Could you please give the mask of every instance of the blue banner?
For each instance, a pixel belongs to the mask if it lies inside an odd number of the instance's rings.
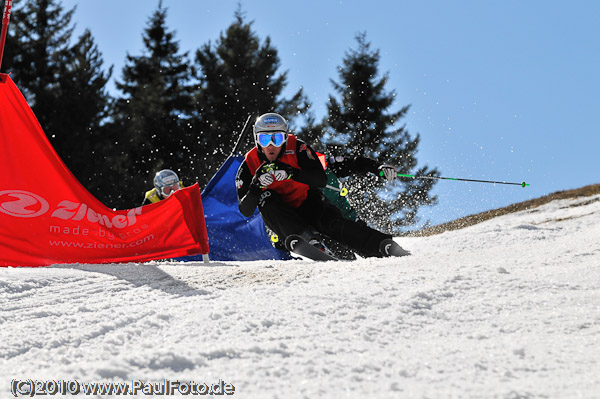
[[[235,180],[238,169],[244,159],[240,154],[227,159],[210,181],[202,193],[202,199],[209,242],[210,251],[209,255],[211,260],[220,261],[245,261],[275,259],[287,260],[292,258],[287,252],[275,249],[271,244],[261,217],[257,209],[249,219],[245,217],[239,212]],[[187,257],[183,260],[199,260],[203,258],[199,255]]]

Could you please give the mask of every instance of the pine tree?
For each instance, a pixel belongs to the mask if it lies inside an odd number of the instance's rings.
[[[112,73],[112,66],[107,73],[102,69],[103,61],[100,53],[89,30],[85,30],[77,42],[69,51],[65,61],[66,69],[61,77],[60,88],[61,106],[55,111],[57,120],[61,121],[61,130],[69,133],[70,139],[77,147],[71,147],[63,160],[76,166],[76,175],[88,190],[103,200],[102,195],[105,191],[97,190],[104,186],[102,179],[103,171],[110,169],[111,165],[107,160],[105,149],[108,143],[102,124],[108,116],[108,109],[111,99],[107,91],[106,86]]]
[[[201,47],[196,53],[200,84],[197,94],[198,123],[194,125],[198,133],[198,146],[196,151],[204,169],[204,175],[198,177],[206,183],[231,152],[242,128],[249,115],[255,117],[266,112],[276,112],[287,118],[291,124],[298,114],[307,111],[309,106],[300,88],[290,99],[282,98],[282,92],[287,84],[287,72],[279,73],[280,61],[276,50],[272,45],[268,36],[261,45],[259,37],[252,31],[252,22],[246,22],[242,11],[239,7],[234,15],[235,20],[219,38],[214,46],[210,42]],[[242,147],[242,151],[250,148],[253,144],[252,135],[248,134]]]
[[[14,49],[16,41],[13,35],[8,33],[5,39],[4,47],[3,52],[0,56],[2,58],[0,68],[0,73],[5,73],[6,69],[6,65],[12,64],[13,52],[9,49]],[[4,27],[4,13],[6,4],[6,0],[0,0],[0,32]],[[9,24],[7,33],[14,29],[11,22],[13,18],[12,17],[12,12],[8,14],[9,20]],[[11,11],[12,9],[12,2],[11,4]]]
[[[437,170],[423,166],[416,170],[417,160],[415,156],[420,138],[418,134],[413,140],[405,126],[399,125],[401,119],[405,117],[410,106],[406,106],[395,112],[390,111],[396,96],[394,91],[386,92],[387,75],[378,77],[380,55],[378,50],[372,50],[364,32],[356,35],[357,47],[347,52],[343,61],[343,67],[339,68],[339,84],[332,80],[332,84],[340,99],[330,95],[328,105],[328,117],[323,123],[324,128],[322,138],[328,154],[371,157],[383,163],[395,165],[399,172],[423,175],[438,175]],[[361,217],[370,224],[379,229],[394,234],[399,233],[402,227],[416,222],[416,214],[420,206],[434,204],[437,198],[428,195],[434,184],[433,180],[396,181],[387,184],[371,176],[351,176],[346,183],[350,192],[349,199]]]
[[[64,11],[63,7],[56,0],[27,0],[13,2],[11,21],[3,69],[11,72],[11,77],[19,86],[21,91],[30,105],[48,136],[55,134],[57,124],[53,117],[55,109],[55,98],[54,91],[59,85],[59,81],[66,68],[64,62],[67,57],[73,29],[71,22],[74,9]]]
[[[75,8],[65,11],[60,2],[53,0],[14,1],[3,69],[11,72],[11,76],[24,95],[57,153],[81,182],[92,191],[95,184],[92,176],[104,166],[101,159],[95,156],[95,148],[102,145],[104,138],[99,132],[101,121],[105,114],[109,99],[105,86],[112,72],[103,72],[101,56],[89,31],[85,31],[75,43],[71,45],[74,26],[71,21]]]
[[[162,7],[162,0],[151,17],[143,35],[144,50],[142,55],[138,56],[127,55],[126,64],[122,71],[122,81],[115,84],[124,96],[116,100],[115,113],[110,127],[115,138],[117,153],[128,156],[116,169],[128,172],[121,178],[128,188],[119,201],[131,205],[141,202],[140,194],[152,187],[152,179],[158,170],[166,168],[174,170],[184,182],[193,182],[195,172],[190,165],[192,138],[189,116],[192,112],[192,86],[189,81],[191,72],[187,53],[179,54],[179,45],[175,39],[175,32],[168,31],[166,24],[167,9]]]

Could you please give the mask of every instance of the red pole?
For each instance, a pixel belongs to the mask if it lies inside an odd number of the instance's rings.
[[[11,9],[13,0],[6,0],[3,14],[2,25],[2,30],[0,38],[0,69],[1,71],[2,60],[4,51],[4,47],[7,34],[10,17]]]

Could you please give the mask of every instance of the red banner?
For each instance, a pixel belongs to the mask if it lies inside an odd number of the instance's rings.
[[[144,261],[198,254],[207,254],[209,249],[201,197],[198,184],[176,192],[167,199],[157,203],[127,210],[112,210],[101,203],[82,186],[68,169],[51,146],[30,107],[9,76],[4,83],[0,83],[0,266],[39,266],[68,263],[102,263]]]

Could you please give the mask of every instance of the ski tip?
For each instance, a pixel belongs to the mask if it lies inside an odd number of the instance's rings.
[[[402,248],[401,246],[391,239],[384,239],[380,244],[380,252],[383,257],[397,257],[406,256],[410,255],[410,252]]]
[[[289,251],[306,258],[317,261],[337,261],[338,259],[329,254],[325,251],[318,248],[310,244],[299,236],[295,235],[291,235],[286,238],[285,243],[286,247]]]

